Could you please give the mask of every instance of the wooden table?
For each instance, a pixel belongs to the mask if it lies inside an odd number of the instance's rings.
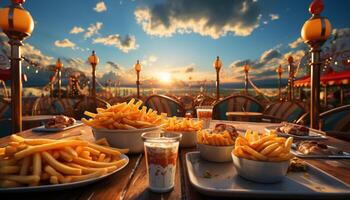
[[[145,159],[142,154],[133,155],[129,155],[130,161],[128,165],[122,170],[96,183],[90,185],[75,189],[51,192],[31,193],[0,194],[0,199],[30,199],[71,200],[75,199],[83,200],[102,199],[100,200],[133,199],[149,199],[153,200],[162,199],[218,199],[218,198],[206,196],[199,193],[192,187],[189,181],[185,161],[185,153],[195,151],[194,147],[189,149],[181,149],[179,155],[177,171],[174,190],[165,194],[158,194],[150,192],[147,188],[148,184],[148,180],[146,168]],[[308,162],[314,165],[345,182],[350,184],[350,160],[310,160]],[[29,130],[18,134],[28,138],[62,138],[76,135],[80,135],[84,139],[89,140],[93,140],[91,129],[86,126],[81,126],[76,128],[55,134],[39,133],[33,132]],[[264,123],[231,122],[227,122],[243,129],[247,128],[258,131],[271,124]],[[350,147],[349,143],[334,138],[330,138],[325,142],[339,147],[346,151],[350,151]],[[9,141],[8,137],[0,138],[0,144],[3,145]],[[213,120],[211,126],[218,122],[222,123],[222,121]],[[236,197],[234,199],[240,199]],[[305,199],[310,199],[306,197]]]
[[[258,112],[226,112],[226,116],[228,117],[228,120],[233,121],[248,121],[261,122],[263,114]]]

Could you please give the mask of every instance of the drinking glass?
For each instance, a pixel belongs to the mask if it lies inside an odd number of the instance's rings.
[[[159,131],[155,131],[153,132],[147,132],[142,134],[142,138],[144,142],[144,146],[146,159],[147,171],[149,179],[149,189],[155,192],[162,193],[170,191],[174,188],[175,180],[176,166],[178,154],[179,141],[181,140],[182,134],[180,133],[166,133]]]
[[[211,106],[198,106],[197,109],[197,116],[198,120],[202,120],[203,124],[203,129],[206,129],[210,127],[210,123],[212,118],[213,107]]]

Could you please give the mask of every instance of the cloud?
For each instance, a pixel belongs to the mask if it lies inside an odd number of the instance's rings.
[[[98,2],[95,7],[94,10],[97,12],[102,12],[107,10],[107,8],[104,2],[102,1],[100,2]]]
[[[91,37],[96,34],[99,34],[99,31],[102,27],[103,23],[101,22],[96,22],[96,24],[90,24],[90,25],[87,29],[87,30],[84,35],[85,40],[86,39]]]
[[[72,42],[68,39],[66,37],[66,39],[59,41],[60,40],[56,40],[54,44],[55,44],[55,46],[63,48],[71,48],[73,49],[76,45],[76,44]]]
[[[82,27],[74,26],[70,32],[70,34],[77,34],[85,31],[84,30]]]
[[[168,0],[164,3],[160,3],[156,4],[151,7],[147,7],[137,8],[134,13],[137,23],[141,25],[143,29],[147,34],[162,37],[169,37],[176,33],[189,33],[194,32],[204,36],[209,36],[216,39],[231,33],[238,36],[248,36],[258,27],[261,16],[258,4],[251,0],[246,1],[242,0],[222,0],[219,2],[208,0],[190,0],[192,1],[178,0],[176,1]]]
[[[149,66],[153,64],[158,61],[158,57],[155,56],[155,55],[151,55],[146,58],[142,60],[141,61],[141,65],[145,66]]]
[[[298,39],[290,43],[289,42],[289,47],[293,49],[297,48],[298,47],[305,42],[303,40],[300,36]]]
[[[106,64],[107,65],[109,65],[113,68],[117,70],[120,70],[120,68],[118,64],[111,61],[107,61]]]
[[[270,15],[269,14],[271,21],[278,20],[279,19],[279,15],[277,14],[271,14]]]
[[[194,71],[194,66],[189,66],[185,69],[185,73],[189,73]]]
[[[122,52],[127,53],[131,50],[134,50],[138,48],[140,46],[136,44],[136,40],[135,36],[130,35],[126,35],[123,39],[120,35],[116,34],[113,34],[115,35],[109,35],[105,37],[101,37],[93,39],[93,44],[98,43],[103,44],[107,46],[113,46],[121,50]]]

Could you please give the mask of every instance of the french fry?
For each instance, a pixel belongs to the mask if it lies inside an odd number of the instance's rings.
[[[45,166],[44,171],[50,176],[55,176],[57,177],[59,182],[62,183],[66,183],[71,181],[68,177],[64,177],[62,174],[57,171],[52,167],[50,165],[46,165],[48,166]]]
[[[0,174],[14,174],[19,172],[20,171],[20,167],[18,166],[2,166],[4,167],[0,167]]]
[[[34,146],[32,146],[22,151],[18,152],[15,154],[15,158],[18,159],[24,158],[24,157],[35,153],[40,152],[46,151],[52,149],[62,148],[66,146],[71,146],[86,145],[86,142],[77,140],[64,140],[60,141],[57,141],[50,143]]]
[[[229,146],[234,144],[235,142],[230,135],[226,130],[220,133],[210,133],[205,130],[201,130],[197,132],[197,143],[202,144],[200,143],[204,144],[216,146]],[[242,142],[242,139],[240,139],[239,142]]]
[[[103,168],[104,169],[101,169],[95,172],[89,174],[77,176],[69,176],[69,177],[73,182],[80,181],[81,181],[94,178],[99,177],[107,173],[107,170]]]
[[[41,157],[40,153],[35,153],[33,156],[33,165],[32,169],[33,171],[33,175],[35,175],[40,176],[42,169],[41,170],[42,164]]]
[[[31,159],[32,157],[30,156],[28,156],[24,158],[22,162],[20,171],[20,175],[27,175],[30,163],[32,159]]]
[[[56,170],[65,174],[72,175],[81,175],[81,173],[82,173],[80,169],[70,167],[59,162],[48,153],[46,152],[42,152],[42,156],[46,162],[52,166]],[[73,160],[75,159],[74,157]]]
[[[0,188],[8,188],[17,187],[21,186],[21,184],[15,181],[9,180],[1,180],[0,183]]]
[[[58,179],[58,177],[56,176],[51,176],[50,179],[50,183],[53,184],[59,184]]]
[[[63,151],[59,151],[60,155],[60,156],[64,161],[71,162],[73,160],[73,156],[66,152],[67,151],[61,150]]]
[[[110,146],[106,138],[102,138],[96,141],[95,140],[95,144],[106,146]]]
[[[29,175],[25,176],[17,175],[2,175],[1,177],[0,175],[0,180],[8,180],[17,182],[23,184],[29,184],[38,182],[40,179],[40,177],[36,175]]]
[[[15,165],[17,161],[16,159],[7,159],[3,160],[0,160],[0,167],[5,166],[11,165]]]
[[[126,161],[125,159],[117,160],[119,161],[109,162],[99,162],[85,159],[78,157],[77,158],[73,158],[73,162],[78,164],[81,165],[92,167],[102,168],[112,166],[118,166],[116,167],[123,165]]]

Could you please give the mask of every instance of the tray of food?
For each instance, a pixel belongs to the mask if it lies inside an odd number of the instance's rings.
[[[130,153],[140,153],[144,151],[144,147],[141,134],[145,132],[156,131],[160,131],[166,117],[166,113],[159,114],[151,108],[147,109],[147,107],[142,105],[142,101],[137,101],[132,99],[128,102],[118,103],[114,105],[107,105],[107,108],[97,108],[97,113],[93,113],[86,111],[83,113],[91,119],[82,118],[81,121],[92,128],[93,134],[96,139],[106,138],[112,147],[121,148],[128,148]]]
[[[292,145],[292,153],[296,156],[302,158],[325,159],[350,159],[350,153],[342,150],[336,147],[329,145],[326,144],[320,141],[301,141],[303,142],[298,142]]]
[[[350,198],[350,186],[340,180],[313,166],[303,161],[293,157],[290,151],[293,143],[293,138],[280,137],[273,134],[261,134],[247,130],[245,136],[238,136],[235,141],[235,147],[231,154],[232,161],[218,163],[209,161],[203,158],[199,152],[191,152],[186,154],[186,163],[189,179],[194,188],[200,192],[208,195],[215,196],[244,197],[251,197],[272,198],[294,199],[300,197],[318,197],[327,198],[346,199]]]
[[[305,126],[289,123],[282,123],[280,124],[266,127],[265,130],[268,132],[276,132],[279,136],[286,137],[292,137],[296,139],[307,140],[322,140],[327,139],[326,135],[324,132],[306,127]]]
[[[15,135],[10,136],[11,142],[4,147],[0,149],[0,193],[5,192],[18,192],[47,191],[60,190],[83,186],[97,181],[113,174],[124,168],[129,163],[129,158],[123,153],[127,153],[128,149],[116,149],[109,147],[106,140],[102,139],[94,143],[77,139],[63,139],[59,140],[49,139],[28,139]]]
[[[182,137],[180,143],[180,147],[192,147],[196,146],[196,142],[197,138],[196,136],[198,131],[202,129],[202,120],[198,120],[190,118],[184,118],[173,117],[166,119],[162,128],[164,132],[173,133],[181,133]]]
[[[78,121],[77,122],[74,118],[65,116],[63,115],[57,115],[59,116],[54,116],[53,118],[48,120],[45,124],[45,125],[31,129],[34,131],[37,132],[58,132],[63,131],[79,126],[83,124],[82,122]]]

